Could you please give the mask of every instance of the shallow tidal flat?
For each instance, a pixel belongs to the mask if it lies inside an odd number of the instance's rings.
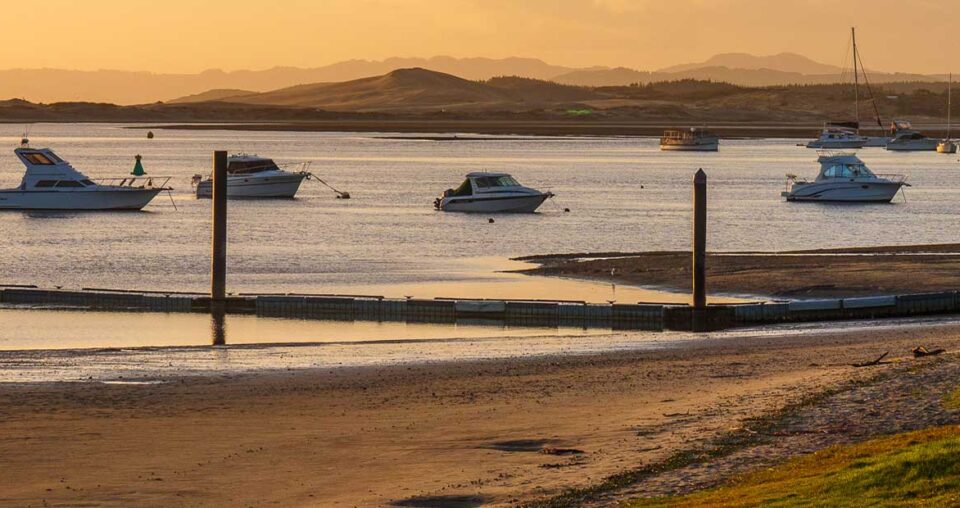
[[[946,291],[951,291],[960,286],[960,245],[954,244],[838,249],[760,253],[708,253],[707,280],[709,291],[722,294],[791,299],[885,295]],[[687,292],[691,289],[691,267],[690,252],[664,252],[549,255],[525,257],[521,260],[541,263],[540,267],[523,271],[530,274],[601,280]]]

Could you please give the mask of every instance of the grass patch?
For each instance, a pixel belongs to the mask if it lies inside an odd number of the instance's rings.
[[[960,410],[960,386],[945,396],[944,399],[943,404],[945,408],[953,410]]]
[[[777,467],[747,475],[727,486],[688,495],[634,500],[627,504],[631,507],[699,507],[765,506],[784,507],[830,506],[836,507],[873,506],[960,506],[960,426],[946,426],[889,436],[854,445],[837,446],[791,460]]]

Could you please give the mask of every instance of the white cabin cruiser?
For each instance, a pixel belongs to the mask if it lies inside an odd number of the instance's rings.
[[[172,189],[166,186],[169,177],[131,177],[94,181],[74,168],[48,148],[33,149],[29,147],[28,141],[24,139],[20,147],[13,151],[27,169],[18,188],[0,190],[0,210],[73,210],[82,211],[139,210],[146,206],[158,193]]]
[[[858,133],[859,126],[858,122],[844,123],[829,122],[824,124],[823,130],[817,139],[807,143],[806,148],[827,149],[855,149],[865,147],[868,143],[868,138]]]
[[[255,155],[239,154],[228,157],[227,176],[227,198],[293,198],[297,192],[303,180],[309,177],[310,173],[304,170],[293,172],[280,169],[274,161],[268,158],[259,157]],[[202,175],[195,175],[196,193],[197,198],[212,198],[212,178],[203,179]]]
[[[897,151],[934,151],[937,149],[938,141],[927,137],[918,131],[913,129],[909,121],[901,120],[894,120],[891,129],[893,134],[893,138],[889,140],[886,146],[886,150]]]
[[[671,129],[665,130],[660,140],[660,149],[664,151],[718,151],[719,147],[719,137],[704,129],[694,127],[689,129]]]
[[[818,158],[821,168],[816,180],[812,182],[797,179],[796,175],[787,174],[789,189],[781,194],[788,201],[876,202],[890,202],[901,188],[910,185],[905,182],[906,177],[902,175],[876,175],[853,153],[831,153],[823,152]]]
[[[522,186],[508,173],[474,172],[467,175],[465,181],[456,189],[447,189],[434,203],[435,208],[442,211],[459,212],[508,213],[533,213],[545,200],[555,195],[549,192],[544,193],[534,189]]]

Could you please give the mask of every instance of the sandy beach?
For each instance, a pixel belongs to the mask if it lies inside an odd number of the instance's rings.
[[[0,487],[0,504],[12,506],[193,506],[279,505],[292,506],[507,506],[548,498],[569,488],[588,487],[623,471],[653,463],[742,427],[747,418],[759,417],[821,392],[868,379],[897,364],[860,369],[850,366],[890,350],[889,360],[906,360],[918,343],[954,351],[960,346],[960,324],[928,324],[884,329],[755,336],[749,334],[690,341],[663,350],[339,369],[301,369],[250,374],[160,378],[160,383],[42,383],[0,384],[0,455],[5,465]]]

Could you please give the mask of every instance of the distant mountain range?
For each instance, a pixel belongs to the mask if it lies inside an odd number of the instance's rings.
[[[575,68],[553,65],[531,58],[457,58],[442,56],[430,58],[392,58],[380,61],[352,60],[316,68],[280,67],[257,71],[244,70],[234,71],[209,70],[196,74],[164,74],[107,70],[87,71],[52,69],[22,69],[0,70],[0,98],[19,98],[42,103],[79,101],[124,104],[145,104],[195,96],[193,101],[213,100],[298,86],[314,87],[385,75],[397,69],[421,68],[453,75],[469,81],[479,81],[501,76],[513,76],[553,81],[561,84],[592,87],[617,86],[684,79],[719,81],[746,86],[831,83],[840,81],[841,71],[839,67],[818,63],[800,55],[789,53],[767,56],[730,53],[715,56],[703,62],[678,65],[651,72],[619,67]],[[945,76],[870,72],[871,83],[946,80]]]

